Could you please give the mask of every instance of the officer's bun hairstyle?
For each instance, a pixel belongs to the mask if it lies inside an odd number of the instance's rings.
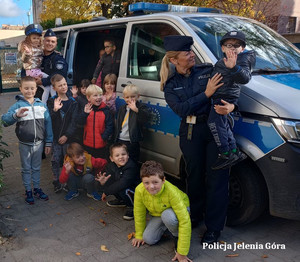
[[[31,76],[25,76],[23,77],[22,77],[20,81],[20,83],[21,87],[23,83],[26,82],[35,82],[35,78],[34,78]]]
[[[146,162],[142,164],[140,171],[140,175],[141,179],[145,177],[155,176],[156,175],[162,180],[166,179],[165,178],[164,171],[161,163],[151,160],[150,161],[146,161]]]
[[[126,85],[123,90],[123,95],[130,93],[131,94],[139,95],[139,91],[137,86],[132,84],[128,84],[130,85]]]
[[[55,87],[55,83],[60,81],[65,78],[63,76],[59,74],[56,74],[52,76],[50,80],[53,87],[54,85]]]
[[[117,143],[112,144],[109,149],[110,156],[114,155],[113,154],[113,150],[117,148],[124,148],[127,153],[128,154],[129,154],[128,149],[126,145],[120,142],[115,142]]]
[[[86,92],[86,96],[89,97],[94,94],[104,95],[103,94],[103,90],[98,86],[94,84],[90,84],[87,89]]]
[[[84,150],[82,146],[79,144],[74,142],[74,143],[69,144],[67,148],[67,152],[66,152],[69,157],[71,158],[75,156],[79,156],[84,154]]]

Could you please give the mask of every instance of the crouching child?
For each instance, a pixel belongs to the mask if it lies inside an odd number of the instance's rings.
[[[103,201],[106,201],[106,196],[113,195],[117,198],[106,202],[108,206],[113,207],[126,207],[126,211],[122,219],[129,220],[133,220],[133,205],[134,189],[139,182],[139,169],[137,165],[133,160],[129,158],[129,154],[126,145],[119,143],[114,143],[110,148],[110,158],[111,162],[107,165],[105,173],[98,173],[96,180],[103,186],[99,189],[103,191],[102,198]]]
[[[152,245],[159,241],[166,229],[168,229],[174,237],[175,243],[176,254],[172,260],[185,261],[191,261],[187,256],[190,247],[191,233],[191,223],[189,213],[189,200],[187,195],[165,179],[164,172],[161,164],[154,161],[147,161],[141,166],[140,174],[142,181],[135,189],[134,206],[135,230],[135,237],[132,241],[133,246],[138,247],[145,243]],[[151,218],[146,226],[146,213],[148,209]]]
[[[67,183],[69,190],[65,197],[65,200],[71,200],[79,195],[78,189],[83,188],[87,190],[87,196],[97,201],[101,200],[101,196],[100,196],[95,189],[95,176],[93,175],[93,171],[96,173],[100,171],[103,171],[107,163],[106,159],[99,158],[95,158],[86,152],[84,150],[80,144],[76,143],[70,143],[67,148],[67,154],[65,157],[63,168],[60,175],[59,179],[60,183]]]

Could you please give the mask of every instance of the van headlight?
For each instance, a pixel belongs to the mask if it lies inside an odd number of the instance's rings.
[[[272,120],[275,125],[277,129],[284,138],[289,142],[296,143],[300,143],[300,121],[283,120],[281,119],[276,118],[272,118]]]

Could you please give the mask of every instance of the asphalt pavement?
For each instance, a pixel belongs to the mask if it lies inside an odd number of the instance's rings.
[[[79,197],[70,201],[64,201],[65,192],[54,194],[49,156],[42,161],[41,178],[41,187],[49,196],[49,201],[42,201],[36,200],[34,205],[30,206],[24,202],[24,190],[20,172],[21,168],[18,150],[18,141],[14,133],[15,126],[3,128],[3,138],[9,145],[8,149],[13,152],[13,156],[4,160],[4,187],[0,193],[0,225],[5,234],[11,237],[0,237],[0,262],[13,261],[101,261],[105,262],[128,261],[171,261],[174,255],[174,244],[170,235],[166,234],[160,242],[153,246],[145,245],[139,248],[134,248],[128,240],[128,234],[134,232],[134,221],[123,221],[124,208],[108,208],[104,202],[95,201],[87,197],[85,192],[81,191]],[[206,247],[201,246],[200,239],[206,227],[202,224],[193,230],[189,257],[194,261],[240,261],[244,262],[257,261],[285,262],[300,261],[300,221],[294,221],[278,218],[266,214],[252,223],[244,226],[225,228],[217,245]],[[5,113],[14,102],[16,93],[6,93],[0,95],[0,114]]]

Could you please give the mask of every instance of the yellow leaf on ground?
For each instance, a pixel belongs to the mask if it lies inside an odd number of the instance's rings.
[[[10,205],[6,207],[6,209],[10,209],[12,207]]]
[[[238,254],[227,254],[226,257],[238,257],[240,255]]]
[[[135,232],[131,232],[133,233],[129,233],[127,236],[128,240],[130,240],[135,237]]]
[[[24,228],[24,231],[27,232],[29,230],[26,228]]]
[[[108,214],[108,212],[104,211],[104,214]]]
[[[218,242],[221,244],[225,244],[225,241],[221,240]]]
[[[268,258],[268,255],[262,255],[262,258]]]
[[[82,254],[79,252],[74,253],[78,256],[80,256]]]
[[[101,245],[100,249],[102,250],[100,251],[108,252],[109,252],[109,251],[105,245]]]
[[[54,224],[49,224],[49,227],[52,227],[53,225]]]
[[[88,208],[91,210],[95,210],[95,208],[90,206]]]
[[[58,215],[61,215],[61,213],[59,212],[55,213]]]
[[[102,219],[99,220],[105,227],[106,223],[103,219]]]

